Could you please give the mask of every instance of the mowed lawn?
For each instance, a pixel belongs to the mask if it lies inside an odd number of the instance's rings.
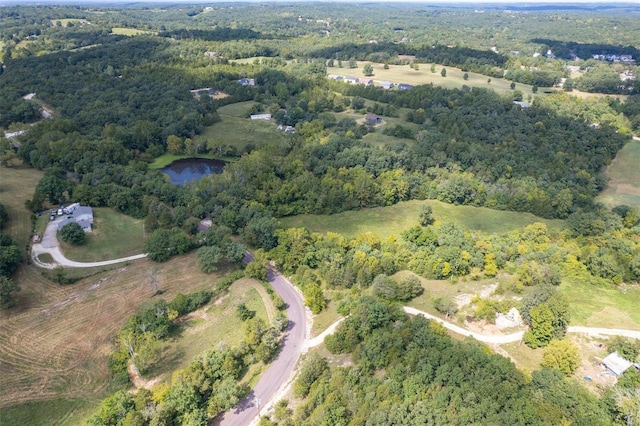
[[[615,158],[606,170],[608,181],[607,186],[603,192],[595,199],[610,208],[623,204],[640,209],[640,141],[636,140],[632,140],[623,147],[617,154]]]
[[[558,230],[562,227],[563,221],[544,219],[529,213],[524,213],[494,210],[482,207],[464,206],[456,206],[433,200],[413,200],[386,207],[380,207],[344,212],[332,215],[302,215],[280,218],[282,228],[295,227],[305,227],[314,232],[324,233],[328,231],[340,233],[349,238],[365,232],[373,232],[384,238],[393,235],[399,236],[403,231],[418,224],[419,213],[423,205],[431,205],[436,220],[453,222],[466,229],[487,232],[506,232],[520,228],[536,222],[544,222],[550,229]]]
[[[251,108],[256,102],[251,101],[227,105],[217,109],[221,120],[211,126],[205,127],[202,133],[197,137],[209,142],[220,142],[235,147],[238,151],[242,151],[249,145],[256,147],[270,143],[283,144],[287,142],[287,136],[284,132],[277,129],[276,123],[272,120],[267,121],[263,120],[253,120],[244,117],[247,110]]]
[[[75,246],[61,242],[62,249],[66,257],[74,261],[89,262],[109,260],[143,253],[144,241],[148,235],[144,228],[144,221],[120,213],[110,208],[93,208],[94,220],[93,231],[86,234],[86,242],[80,246]]]

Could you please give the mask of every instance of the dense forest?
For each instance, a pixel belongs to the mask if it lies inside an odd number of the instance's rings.
[[[609,211],[594,200],[607,183],[603,171],[640,127],[640,98],[635,62],[596,59],[591,55],[637,55],[637,9],[606,11],[596,17],[583,10],[527,13],[502,10],[445,9],[419,5],[221,4],[89,9],[82,7],[0,7],[0,128],[17,133],[0,141],[0,160],[5,167],[18,163],[44,172],[26,208],[34,214],[70,200],[95,207],[109,207],[143,220],[149,235],[144,248],[157,263],[196,249],[199,267],[208,274],[220,264],[240,265],[247,247],[254,251],[256,260],[244,270],[247,276],[264,280],[269,262],[293,278],[314,314],[326,309],[328,291],[343,290],[351,295],[340,301],[339,313],[350,316],[324,345],[333,354],[349,359],[349,368],[329,368],[326,360],[311,353],[294,390],[302,402],[292,411],[283,403],[271,421],[280,424],[496,424],[608,424],[624,420],[629,407],[610,395],[598,398],[568,381],[558,369],[541,369],[528,377],[507,360],[472,341],[454,342],[433,323],[404,315],[398,305],[421,293],[420,279],[476,280],[504,275],[498,291],[521,300],[475,299],[473,319],[490,319],[514,306],[520,309],[528,329],[523,342],[531,347],[553,347],[569,325],[569,303],[557,289],[564,280],[577,280],[595,286],[621,286],[640,281],[640,217],[637,210],[622,204]],[[141,371],[158,361],[152,347],[169,336],[179,317],[207,303],[219,290],[159,302],[127,321],[110,356],[113,389],[118,389],[90,420],[90,424],[201,424],[232,406],[247,390],[238,383],[256,355],[265,363],[275,355],[284,320],[269,325],[249,319],[244,346],[208,351],[175,378],[161,398],[144,391],[128,395],[127,363],[137,353]],[[563,231],[552,231],[540,222],[517,231],[491,234],[467,231],[447,220],[435,220],[429,208],[400,237],[384,240],[372,233],[349,238],[336,234],[319,235],[302,228],[279,229],[278,218],[301,214],[327,214],[426,199],[535,214],[540,217],[565,220]],[[492,79],[511,80],[511,92],[504,94],[471,85],[451,89],[430,84],[400,90],[328,80],[327,73],[362,74],[357,61],[396,66],[435,63]],[[247,101],[247,114],[270,113],[274,124],[292,128],[282,139],[237,146],[217,136],[221,107]],[[151,163],[166,153],[227,159],[224,172],[181,186],[172,185]],[[12,277],[21,260],[19,243],[0,233],[0,306],[10,307],[19,288]],[[514,83],[542,87],[563,86],[525,99]],[[447,316],[456,309],[450,300],[438,300],[434,308]],[[571,90],[626,96],[589,98],[573,97]],[[226,96],[195,96],[191,91],[200,87]],[[198,232],[198,223],[206,217],[214,224],[207,233]],[[365,120],[372,115],[394,124],[377,127]],[[0,232],[8,219],[0,204]],[[392,278],[398,271],[411,271],[404,280]],[[611,37],[612,26],[622,29]]]

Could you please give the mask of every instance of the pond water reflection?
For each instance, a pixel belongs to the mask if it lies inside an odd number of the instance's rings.
[[[188,182],[200,180],[204,176],[212,174],[218,174],[222,172],[226,163],[224,161],[198,158],[188,158],[175,161],[161,169],[163,173],[167,174],[173,184],[184,186]]]

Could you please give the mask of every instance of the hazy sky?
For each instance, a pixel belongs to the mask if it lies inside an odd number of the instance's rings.
[[[0,0],[0,6],[4,4],[37,4],[86,3],[119,4],[144,3],[200,4],[204,4],[227,3],[239,1],[265,2],[282,1],[290,2],[309,1],[340,2],[364,3],[373,1],[378,2],[399,2],[433,4],[453,4],[457,5],[474,4],[517,4],[521,6],[528,4],[547,4],[551,5],[556,4],[578,3],[583,4],[588,3],[596,5],[605,3],[610,4],[614,3],[640,6],[640,0],[632,1],[606,0],[597,1],[591,0],[556,0],[552,1],[546,0],[469,0],[465,1],[455,0],[355,0],[220,0],[222,1],[203,0],[101,0]]]

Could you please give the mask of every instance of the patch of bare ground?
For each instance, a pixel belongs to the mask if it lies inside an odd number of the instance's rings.
[[[17,278],[22,288],[17,307],[0,312],[0,372],[0,408],[28,402],[60,398],[77,398],[97,402],[105,396],[109,378],[107,361],[115,334],[141,305],[152,303],[160,297],[170,301],[177,293],[186,293],[211,288],[221,275],[207,275],[199,272],[194,254],[173,259],[163,264],[155,264],[147,260],[141,260],[124,267],[102,273],[68,286],[60,286],[45,280],[34,266],[22,267]],[[162,294],[154,296],[154,289],[149,277],[149,269],[153,270]]]

